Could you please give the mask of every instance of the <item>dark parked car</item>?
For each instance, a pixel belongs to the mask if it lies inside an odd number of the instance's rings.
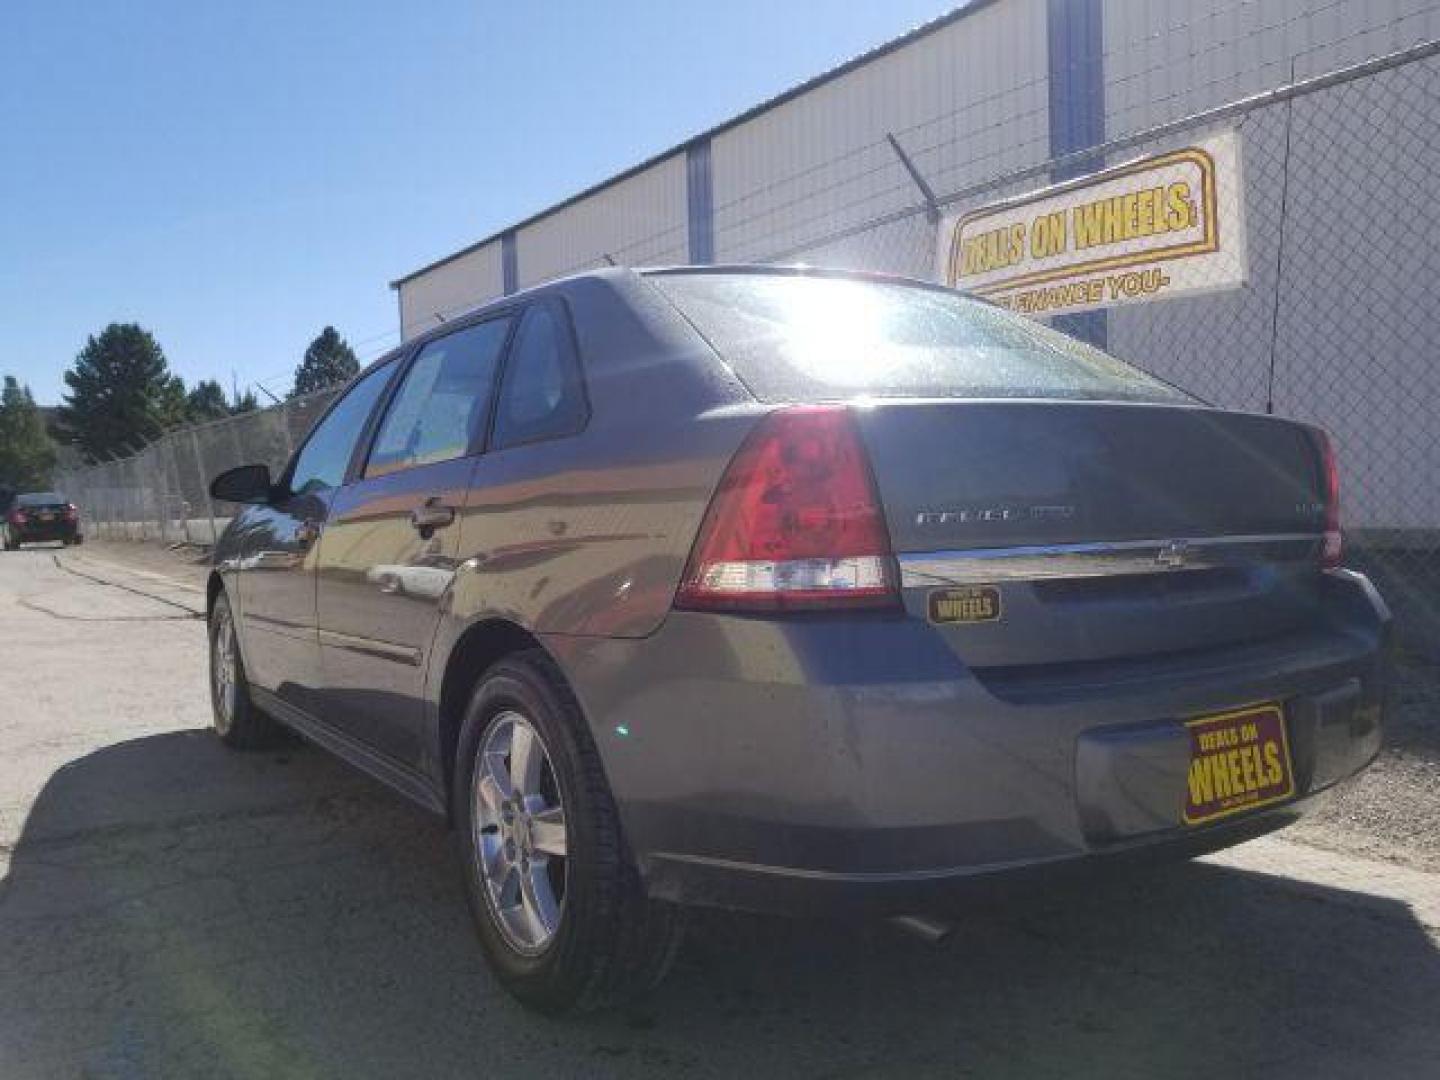
[[[80,529],[78,508],[62,495],[54,492],[33,492],[14,495],[3,513],[3,545],[6,550],[16,550],[22,543],[61,542],[66,545],[79,544],[83,539]]]
[[[1379,747],[1389,615],[1369,581],[1341,564],[1336,466],[1327,436],[1306,424],[1215,409],[1094,349],[979,300],[907,280],[793,269],[706,268],[594,272],[509,297],[402,347],[365,370],[336,401],[280,476],[249,466],[216,478],[215,498],[246,504],[219,542],[209,591],[215,729],[234,747],[264,743],[277,722],[334,751],[452,823],[481,943],[498,975],[522,1000],[550,1011],[592,1004],[655,982],[675,950],[681,905],[904,917],[923,929],[973,883],[1218,849],[1294,820],[1311,796],[1365,767]]]

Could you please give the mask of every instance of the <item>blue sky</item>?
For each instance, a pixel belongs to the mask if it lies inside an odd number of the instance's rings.
[[[87,336],[112,321],[137,321],[155,333],[184,380],[261,381],[282,395],[305,344],[328,322],[369,357],[396,341],[396,302],[387,282],[621,169],[953,6],[950,0],[729,0],[714,2],[525,3],[262,0],[226,4],[185,0],[8,0],[0,24],[0,368],[30,384],[43,405],[59,402],[63,373]]]

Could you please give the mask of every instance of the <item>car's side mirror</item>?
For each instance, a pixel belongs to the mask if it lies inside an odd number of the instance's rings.
[[[210,494],[214,499],[228,502],[246,504],[266,504],[272,500],[272,486],[269,468],[263,464],[241,466],[228,470],[215,477],[210,486]]]

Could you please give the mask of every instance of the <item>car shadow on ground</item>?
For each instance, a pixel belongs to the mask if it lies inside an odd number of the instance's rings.
[[[1196,863],[974,908],[949,946],[936,950],[882,927],[789,922],[711,913],[697,915],[672,977],[652,999],[626,1012],[559,1021],[529,1015],[500,992],[479,958],[443,826],[316,751],[298,745],[258,756],[227,753],[206,732],[186,731],[127,741],[78,759],[55,774],[32,809],[0,890],[0,1054],[4,1075],[353,1077],[410,1075],[1018,1076],[1431,1075],[1440,1054],[1440,961],[1431,939],[1403,904]]]

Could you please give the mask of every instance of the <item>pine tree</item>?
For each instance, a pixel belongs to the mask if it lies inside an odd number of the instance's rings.
[[[336,386],[352,378],[360,368],[354,351],[332,326],[326,326],[307,348],[301,363],[297,368],[294,387],[290,394],[292,398]]]
[[[188,393],[186,399],[186,409],[189,419],[193,422],[203,422],[223,418],[232,414],[224,390],[216,380],[200,380]]]
[[[154,336],[136,324],[110,324],[97,336],[92,335],[63,378],[69,389],[59,415],[66,436],[91,457],[126,454],[186,420],[186,397],[183,382],[169,372],[164,353]]]
[[[20,385],[15,378],[6,375],[0,395],[0,487],[21,491],[44,489],[49,486],[56,458],[56,449],[46,429],[43,417],[29,389]]]

